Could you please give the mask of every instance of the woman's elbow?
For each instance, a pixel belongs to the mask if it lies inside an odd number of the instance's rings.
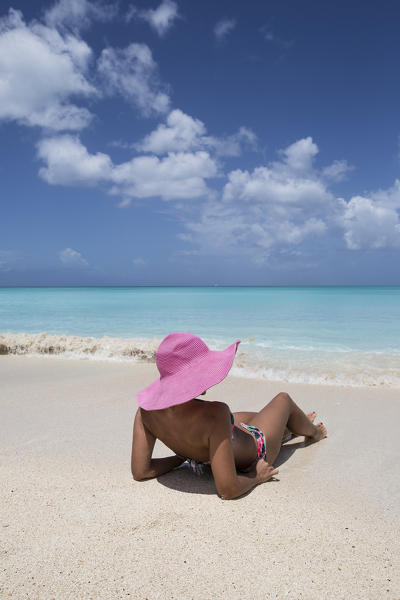
[[[136,481],[143,481],[147,478],[146,475],[143,471],[132,465],[131,467],[131,471],[133,479]]]
[[[237,497],[238,494],[236,489],[232,488],[234,487],[227,487],[221,488],[217,490],[218,494],[222,500],[231,500]]]
[[[219,494],[220,498],[223,500],[231,500],[235,498],[235,496],[234,495],[224,494]]]

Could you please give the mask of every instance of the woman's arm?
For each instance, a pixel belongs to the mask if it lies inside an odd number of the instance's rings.
[[[218,494],[224,499],[233,499],[240,496],[258,484],[266,481],[279,472],[264,461],[258,461],[253,469],[249,472],[245,474],[237,474],[234,459],[231,441],[231,429],[229,412],[229,408],[225,405],[217,403],[214,407],[215,414],[213,421],[214,425],[209,440],[209,445],[211,465]]]
[[[131,463],[131,469],[134,479],[138,481],[156,477],[168,472],[177,467],[185,461],[185,459],[177,456],[171,456],[163,458],[151,459],[156,439],[144,425],[141,418],[140,410],[139,408],[134,419],[132,446]]]

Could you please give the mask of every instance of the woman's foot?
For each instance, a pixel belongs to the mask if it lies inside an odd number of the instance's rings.
[[[306,438],[311,442],[317,442],[326,437],[327,435],[327,430],[325,426],[322,422],[319,422],[315,427],[315,432],[313,436]]]
[[[316,417],[316,413],[317,415],[316,411],[314,411],[310,413],[306,413],[308,414],[306,415],[311,422],[315,422],[314,421]]]

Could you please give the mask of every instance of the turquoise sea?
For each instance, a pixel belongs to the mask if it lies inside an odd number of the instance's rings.
[[[233,373],[272,380],[311,383],[400,387],[400,287],[83,287],[53,288],[0,288],[0,344],[6,344],[10,353],[108,360],[154,360],[155,349],[163,337],[173,331],[190,331],[204,338],[210,347],[217,349],[225,347],[237,339],[241,339]]]

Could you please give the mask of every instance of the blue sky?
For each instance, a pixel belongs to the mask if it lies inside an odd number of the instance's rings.
[[[209,284],[270,285],[400,284],[399,256],[400,244],[400,87],[398,75],[400,5],[396,1],[370,2],[225,1],[99,2],[87,0],[61,0],[55,3],[18,1],[0,14],[0,163],[1,207],[0,230],[0,285],[205,285]]]

